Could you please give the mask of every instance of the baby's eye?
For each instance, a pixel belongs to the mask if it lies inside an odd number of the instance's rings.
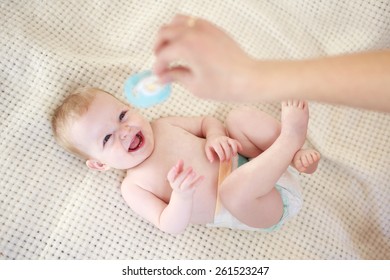
[[[103,143],[103,148],[105,145],[109,140],[112,134],[108,134],[110,135],[106,135],[104,138]]]
[[[122,111],[119,116],[119,120],[122,121],[122,120],[126,115],[127,111]]]

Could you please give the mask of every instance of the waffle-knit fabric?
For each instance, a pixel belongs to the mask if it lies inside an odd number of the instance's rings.
[[[54,142],[50,126],[51,112],[70,91],[81,85],[100,87],[123,99],[123,83],[130,74],[151,68],[154,60],[152,48],[157,30],[178,12],[206,18],[223,28],[236,39],[245,51],[258,58],[271,59],[297,59],[385,48],[390,46],[390,1],[382,1],[307,1],[303,0],[247,1],[220,0],[208,1],[113,1],[109,0],[89,1],[20,1],[2,0],[0,6],[0,258],[5,259],[390,259],[390,114],[315,103],[310,103],[310,120],[307,143],[321,153],[322,161],[317,172],[310,176],[302,175],[300,179],[303,187],[304,205],[298,216],[279,231],[271,234],[224,229],[212,229],[198,225],[189,227],[184,234],[176,237],[164,233],[140,218],[125,204],[118,188],[124,175],[120,170],[103,173],[89,171],[81,160],[67,153]],[[142,111],[149,120],[168,115],[212,115],[223,121],[229,111],[237,105],[199,100],[175,84],[171,98],[164,103]],[[279,104],[252,104],[277,118],[281,115]]]

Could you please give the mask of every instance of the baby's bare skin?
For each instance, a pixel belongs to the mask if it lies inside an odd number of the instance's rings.
[[[295,154],[293,159],[292,164],[298,171],[302,173],[311,174],[315,172],[318,166],[319,161],[321,157],[320,153],[317,151],[313,149],[301,149]]]
[[[122,185],[122,191],[125,198],[127,194],[131,196],[131,190],[126,190],[126,188],[134,183],[155,195],[168,204],[172,193],[172,189],[167,179],[167,175],[170,170],[177,162],[180,158],[185,164],[190,163],[194,171],[204,177],[202,184],[197,188],[193,198],[192,209],[193,207],[190,223],[203,224],[212,222],[214,215],[216,199],[216,190],[219,166],[219,162],[210,163],[204,151],[206,140],[202,138],[197,137],[181,128],[171,124],[168,119],[160,119],[152,123],[152,127],[155,135],[155,147],[151,156],[142,163],[134,168],[128,170],[126,178]]]
[[[307,103],[302,101],[283,102],[282,107],[282,117],[281,124],[267,114],[254,109],[233,111],[227,118],[226,127],[217,119],[210,117],[169,117],[150,122],[135,110],[107,93],[98,91],[86,113],[74,122],[70,129],[74,145],[90,157],[86,162],[88,168],[103,171],[113,168],[127,170],[126,176],[121,187],[122,195],[129,206],[139,215],[163,231],[176,234],[184,231],[189,224],[204,224],[213,222],[217,193],[219,162],[231,160],[238,153],[253,159],[250,162],[234,170],[222,183],[218,189],[218,195],[223,205],[238,219],[249,226],[257,228],[266,228],[277,223],[283,213],[283,204],[279,193],[275,188],[275,183],[285,171],[305,141],[308,118],[308,110]],[[304,168],[316,169],[317,160]]]

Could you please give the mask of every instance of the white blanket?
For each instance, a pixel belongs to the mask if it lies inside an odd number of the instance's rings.
[[[304,199],[303,211],[279,231],[271,234],[225,229],[211,229],[198,225],[189,227],[184,234],[176,237],[164,233],[140,218],[126,205],[120,194],[119,186],[124,174],[120,170],[103,173],[89,171],[82,161],[67,153],[54,142],[50,125],[52,111],[70,91],[81,85],[100,87],[123,99],[123,82],[132,73],[151,68],[155,59],[152,50],[157,29],[179,12],[205,18],[226,29],[250,55],[258,58],[299,59],[321,55],[331,55],[390,47],[390,1],[382,1],[292,1],[224,0],[202,1],[108,1],[14,1],[2,0],[0,6],[0,258],[5,259],[390,259],[390,118],[388,114],[310,102],[310,120],[307,145],[315,148],[322,154],[322,161],[315,175],[301,175]],[[222,120],[231,109],[239,105],[199,100],[175,84],[171,98],[166,103],[141,111],[150,119],[170,115],[212,115]],[[252,104],[279,119],[280,113],[279,104],[260,104]]]

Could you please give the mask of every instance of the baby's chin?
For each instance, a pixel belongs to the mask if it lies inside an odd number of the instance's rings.
[[[148,159],[152,153],[152,150],[151,152],[146,154],[144,152],[141,158],[140,156],[136,161],[133,157],[130,163],[130,161],[126,163],[125,161],[123,164],[114,164],[111,166],[115,169],[122,170],[128,170],[136,167],[140,165]]]

